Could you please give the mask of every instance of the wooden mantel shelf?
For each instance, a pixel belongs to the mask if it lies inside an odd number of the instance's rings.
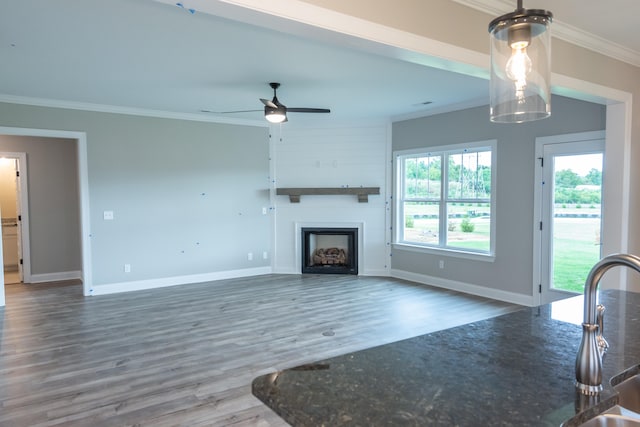
[[[359,203],[368,203],[368,194],[376,195],[380,194],[380,187],[343,187],[337,188],[325,187],[323,188],[276,188],[276,195],[288,195],[291,203],[299,203],[301,195],[357,195]]]

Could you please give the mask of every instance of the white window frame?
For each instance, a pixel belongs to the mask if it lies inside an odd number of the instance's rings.
[[[497,163],[497,140],[487,140],[466,143],[429,147],[407,150],[394,151],[394,187],[395,191],[394,204],[394,246],[405,250],[437,254],[445,254],[450,256],[474,259],[493,262],[495,258],[495,213]],[[417,242],[403,241],[404,229],[404,179],[403,160],[408,157],[441,155],[461,153],[467,151],[479,151],[483,149],[491,150],[491,180],[490,209],[490,246],[489,251],[478,251],[462,248],[449,247],[441,244],[430,244]],[[446,204],[449,200],[448,191],[447,162],[442,162],[441,180],[439,236],[446,232],[448,220],[446,214]],[[441,237],[439,242],[446,241],[446,237]]]

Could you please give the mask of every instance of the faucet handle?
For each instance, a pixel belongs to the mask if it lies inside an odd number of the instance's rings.
[[[596,319],[598,327],[598,331],[596,337],[599,353],[601,357],[608,351],[609,345],[603,335],[604,325],[604,316],[605,308],[603,304],[598,304],[596,308]]]

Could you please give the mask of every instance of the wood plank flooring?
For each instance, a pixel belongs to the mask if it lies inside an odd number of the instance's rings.
[[[0,426],[281,426],[287,425],[250,393],[252,379],[265,373],[391,342],[506,313],[520,308],[513,305],[388,278],[341,275],[269,275],[103,296],[83,297],[81,284],[75,282],[6,286],[6,307],[0,310]]]

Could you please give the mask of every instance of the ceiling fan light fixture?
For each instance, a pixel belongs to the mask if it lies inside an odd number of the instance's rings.
[[[260,100],[264,106],[264,115],[266,120],[275,124],[286,122],[288,121],[287,112],[301,113],[330,113],[330,109],[320,108],[310,108],[306,107],[294,108],[288,108],[278,100],[276,92],[281,83],[273,82],[269,84],[273,91],[273,97],[271,100],[262,98]],[[243,113],[254,112],[258,112],[263,110],[236,110],[232,111],[225,111],[215,112],[218,114]],[[203,112],[213,112],[209,110],[200,110]]]
[[[264,111],[265,119],[271,123],[275,124],[280,123],[287,121],[286,109],[282,107],[274,108],[265,106]]]
[[[542,119],[550,116],[551,112],[550,103],[551,99],[550,82],[550,56],[551,38],[549,29],[553,16],[551,12],[538,9],[523,9],[522,0],[518,0],[516,11],[497,17],[489,23],[489,29],[491,44],[490,116],[490,121],[498,123],[518,123]]]

